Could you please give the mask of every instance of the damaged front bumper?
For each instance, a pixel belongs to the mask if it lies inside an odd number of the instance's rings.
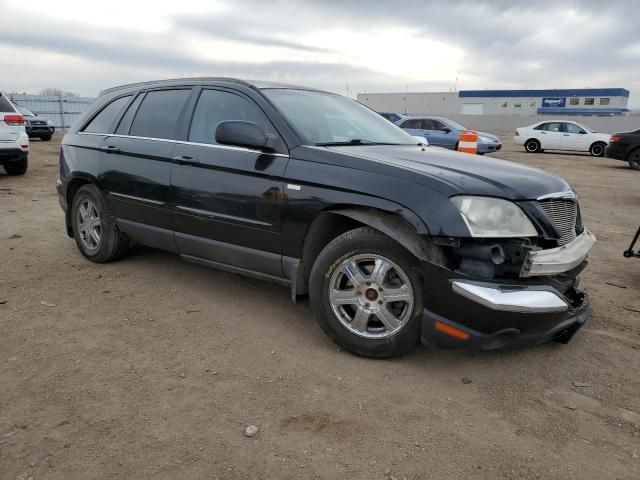
[[[565,272],[574,268],[583,262],[596,241],[595,235],[586,229],[578,237],[571,242],[565,245],[556,248],[543,250],[531,251],[527,255],[520,274],[521,277],[528,277],[544,275],[553,275]]]
[[[441,348],[474,348],[478,349],[517,348],[553,340],[568,342],[573,335],[587,320],[591,312],[587,295],[578,289],[578,275],[586,263],[585,258],[595,242],[595,236],[586,230],[573,241],[561,247],[544,250],[530,251],[523,265],[520,278],[484,278],[423,261],[426,278],[434,279],[425,293],[425,307],[422,320],[422,343]]]

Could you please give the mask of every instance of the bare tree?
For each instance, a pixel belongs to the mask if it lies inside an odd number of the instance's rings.
[[[65,91],[60,89],[54,88],[46,88],[42,90],[41,89],[40,95],[47,96],[57,96],[74,97],[78,97],[79,95],[77,93]]]

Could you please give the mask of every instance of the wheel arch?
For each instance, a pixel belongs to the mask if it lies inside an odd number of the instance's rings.
[[[66,188],[65,197],[67,204],[67,208],[65,214],[65,222],[67,234],[69,237],[73,237],[73,228],[71,218],[72,203],[78,189],[87,184],[96,184],[96,178],[90,175],[83,173],[78,173],[69,180]]]
[[[296,273],[295,288],[294,296],[308,294],[308,286],[311,269],[315,260],[324,247],[334,239],[347,231],[364,226],[368,226],[381,232],[397,242],[418,259],[431,261],[438,257],[434,249],[437,247],[424,239],[430,233],[424,223],[416,217],[412,221],[396,212],[390,212],[371,207],[347,205],[329,207],[318,213],[310,225],[305,236],[302,251],[302,257]]]

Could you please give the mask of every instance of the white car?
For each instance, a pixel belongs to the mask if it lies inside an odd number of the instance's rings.
[[[516,135],[513,139],[516,144],[524,147],[527,152],[540,152],[544,150],[560,150],[589,152],[593,156],[603,156],[605,148],[609,142],[611,135],[595,132],[589,128],[577,122],[564,120],[548,120],[526,127],[516,129]]]
[[[9,175],[22,175],[26,172],[28,164],[29,140],[25,127],[25,119],[18,111],[6,95],[0,92],[0,163]]]

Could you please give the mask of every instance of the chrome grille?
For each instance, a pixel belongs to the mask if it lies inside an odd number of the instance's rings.
[[[539,201],[540,205],[546,214],[551,220],[562,237],[558,240],[559,245],[564,245],[572,241],[576,238],[576,226],[578,206],[576,201],[565,199],[547,199]]]

